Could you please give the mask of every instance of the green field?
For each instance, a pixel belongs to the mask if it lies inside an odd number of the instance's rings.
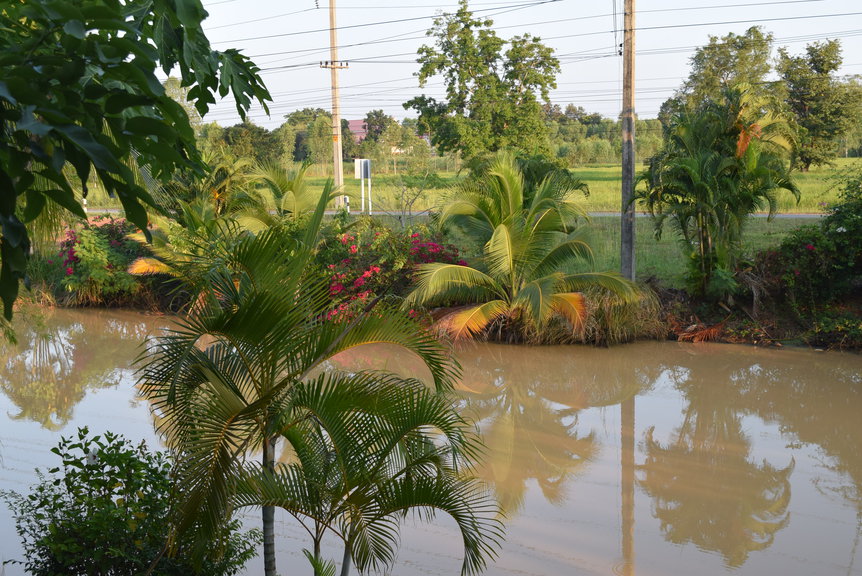
[[[841,173],[850,168],[862,166],[862,159],[838,159],[834,167],[817,167],[806,173],[794,172],[792,176],[801,190],[801,199],[798,206],[790,193],[782,193],[779,199],[779,212],[784,213],[821,213],[830,204],[837,200],[837,180]],[[616,165],[599,165],[575,168],[574,172],[590,186],[590,196],[587,201],[590,211],[618,211],[620,207],[620,167]]]
[[[684,288],[685,260],[678,240],[670,228],[666,227],[660,241],[656,240],[653,233],[653,221],[649,218],[643,217],[636,220],[635,253],[637,278],[641,281],[653,276],[666,285],[677,288]],[[594,216],[589,226],[592,230],[591,241],[597,270],[610,271],[618,271],[620,267],[620,220],[618,216]],[[801,225],[817,223],[817,218],[805,217],[794,217],[776,218],[770,222],[765,217],[755,217],[750,220],[744,232],[744,243],[747,253],[752,254],[764,248],[776,247],[787,233]]]
[[[862,159],[838,159],[834,167],[817,167],[806,173],[794,172],[793,177],[801,191],[801,199],[798,205],[790,193],[782,193],[779,198],[779,213],[822,213],[827,206],[837,200],[837,180],[846,169],[862,166]],[[589,185],[590,195],[583,201],[590,212],[608,212],[618,211],[620,207],[620,165],[594,165],[575,168],[573,172]],[[397,178],[389,173],[376,177],[373,181],[374,206],[378,211],[399,212],[403,207],[398,198]],[[413,206],[414,213],[434,209],[445,193],[445,189],[429,189]],[[358,205],[360,194],[359,181],[345,176],[345,192],[354,198],[351,202],[353,207]],[[449,171],[439,175],[449,182],[455,183],[459,176]],[[312,178],[313,184],[322,186],[325,177]]]
[[[790,193],[784,193],[779,197],[779,213],[822,213],[827,206],[837,200],[837,180],[846,169],[862,166],[862,159],[838,159],[835,166],[814,168],[808,173],[795,172],[793,176],[801,190],[801,199],[798,206]],[[612,212],[620,210],[620,168],[618,164],[582,166],[574,169],[575,174],[588,184],[590,191],[589,197],[583,200],[588,211],[595,212]],[[409,208],[405,204],[397,175],[390,173],[375,174],[372,183],[373,205],[375,212],[404,213]],[[408,210],[415,214],[437,209],[448,191],[444,188],[427,188]],[[360,181],[353,178],[352,165],[345,164],[345,175],[344,190],[351,198],[351,210],[357,212],[360,206]],[[95,208],[119,208],[119,202],[105,197],[95,186],[89,204]],[[312,187],[322,188],[327,178],[323,166],[313,166],[306,178]],[[448,186],[458,181],[460,175],[451,171],[442,171],[437,174]]]

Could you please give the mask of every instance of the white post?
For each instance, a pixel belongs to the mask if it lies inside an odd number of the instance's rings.
[[[361,208],[360,213],[364,213],[365,211],[365,197],[364,182],[364,178],[360,178],[361,184]],[[370,197],[369,199],[369,205],[370,203]]]
[[[372,185],[371,174],[370,166],[369,165],[368,180],[368,214],[371,215],[372,213],[372,208],[371,189]]]

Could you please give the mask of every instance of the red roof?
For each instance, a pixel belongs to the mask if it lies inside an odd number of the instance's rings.
[[[348,120],[349,129],[353,136],[355,141],[358,143],[365,139],[367,135],[367,126],[364,120]]]

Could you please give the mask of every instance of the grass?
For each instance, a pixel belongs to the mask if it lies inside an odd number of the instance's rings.
[[[827,206],[837,201],[837,180],[843,172],[853,166],[862,166],[862,159],[852,158],[848,159],[837,159],[834,166],[818,167],[806,173],[796,172],[792,175],[801,190],[801,201],[797,204],[791,194],[782,192],[779,197],[779,212],[787,214],[823,213]],[[590,196],[584,200],[587,210],[594,212],[614,212],[620,209],[620,166],[616,164],[578,166],[572,171],[590,186]],[[399,213],[408,210],[402,197],[398,176],[391,173],[374,174],[372,182],[373,207],[376,212]],[[409,209],[414,214],[420,214],[435,209],[447,193],[447,188],[459,180],[459,174],[450,170],[437,173],[444,183],[443,187],[425,189]],[[359,212],[361,187],[360,180],[354,179],[352,166],[345,164],[344,192],[351,197],[351,210]],[[119,200],[107,198],[96,186],[88,199],[91,208],[120,208]],[[327,174],[323,166],[313,166],[307,178],[312,188],[322,189],[327,179]]]
[[[813,168],[808,173],[794,172],[793,177],[801,191],[801,199],[798,205],[791,194],[782,192],[779,197],[779,213],[823,213],[826,207],[837,200],[837,180],[844,171],[854,166],[861,167],[862,163],[857,157],[847,159],[837,159],[835,165]],[[620,210],[620,193],[621,187],[620,166],[615,164],[608,165],[593,165],[575,168],[574,173],[589,185],[590,195],[586,202],[589,210],[596,212]]]
[[[653,222],[648,216],[636,219],[635,253],[636,275],[639,280],[655,277],[670,287],[681,288],[685,286],[684,278],[686,262],[678,240],[670,228],[666,228],[660,240],[656,240],[653,233]],[[594,216],[591,221],[592,236],[591,241],[597,270],[606,271],[618,271],[620,267],[620,220],[618,216]],[[789,232],[801,225],[816,222],[813,218],[797,217],[777,218],[771,221],[761,217],[755,217],[750,220],[744,232],[744,244],[748,253],[752,254],[763,249],[777,246]]]

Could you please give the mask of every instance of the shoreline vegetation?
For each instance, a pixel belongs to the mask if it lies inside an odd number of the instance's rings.
[[[750,218],[741,240],[746,252],[737,274],[746,282],[729,301],[694,296],[687,287],[685,262],[680,256],[678,240],[670,234],[655,238],[652,217],[637,218],[636,249],[638,282],[650,293],[635,315],[630,305],[623,316],[611,299],[591,298],[588,329],[576,338],[553,336],[549,342],[585,342],[603,345],[643,338],[748,343],[762,346],[794,344],[819,348],[862,349],[862,322],[859,318],[859,291],[854,262],[831,262],[840,246],[822,234],[849,238],[852,252],[852,232],[832,222],[836,206],[857,206],[859,199],[848,201],[846,188],[859,184],[850,175],[856,163],[842,162],[835,169],[818,169],[822,194],[829,194],[816,218],[781,213],[778,218]],[[188,294],[176,276],[157,269],[133,276],[126,271],[133,261],[188,249],[195,241],[183,228],[160,219],[155,244],[142,243],[134,234],[135,227],[111,214],[100,214],[67,229],[61,242],[42,241],[30,262],[31,290],[22,294],[25,299],[42,305],[123,307],[160,313],[176,313],[188,304]],[[434,262],[466,263],[478,259],[481,244],[456,227],[442,233],[426,218],[404,219],[339,215],[328,217],[319,241],[316,263],[331,275],[332,316],[347,318],[380,294],[384,305],[396,307],[408,292],[418,267]],[[594,215],[583,223],[584,239],[590,244],[594,270],[619,269],[619,219],[612,215]],[[816,278],[798,278],[805,272],[845,284],[836,301],[819,300],[810,285]],[[439,328],[441,320],[450,309],[445,301],[442,306],[415,307],[407,313]],[[790,242],[801,244],[803,253],[794,255]],[[615,330],[606,324],[610,321],[626,325]],[[837,280],[830,275],[844,272],[849,277]],[[855,222],[855,211],[841,217]],[[306,182],[306,190],[317,189]]]

